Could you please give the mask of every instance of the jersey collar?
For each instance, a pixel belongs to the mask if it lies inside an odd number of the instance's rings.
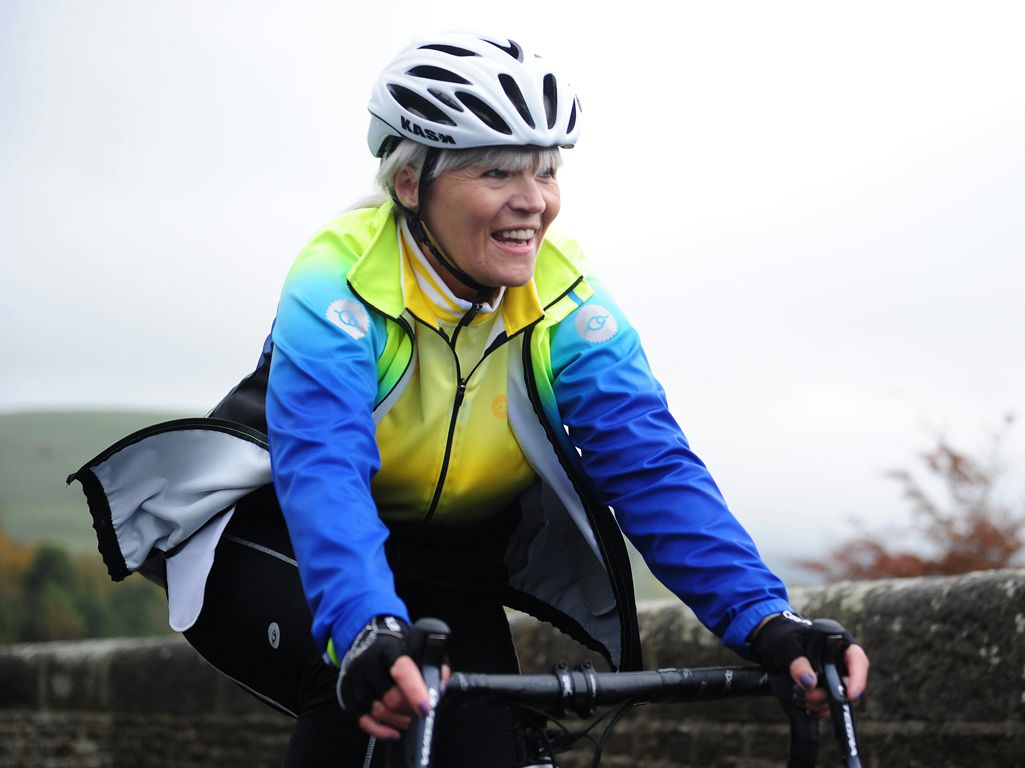
[[[433,327],[437,325],[432,313],[415,284],[415,278],[399,244],[394,205],[390,200],[381,206],[373,222],[376,232],[362,256],[348,273],[348,282],[359,297],[386,316],[397,318],[407,309],[415,316]],[[511,336],[544,316],[545,296],[538,290],[536,279],[523,286],[508,288],[500,306],[507,334]],[[552,300],[569,289],[581,276],[569,260],[545,241],[542,245],[538,261],[539,269],[543,260],[552,262],[545,270],[549,281],[553,280],[563,283],[561,290],[551,289]]]

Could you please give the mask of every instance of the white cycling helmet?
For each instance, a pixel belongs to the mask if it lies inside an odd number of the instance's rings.
[[[376,157],[387,155],[397,138],[406,138],[432,147],[451,149],[506,145],[571,148],[578,140],[580,103],[568,85],[557,78],[543,60],[514,41],[464,32],[448,32],[414,39],[378,77],[369,106],[372,117],[368,137],[369,148]]]

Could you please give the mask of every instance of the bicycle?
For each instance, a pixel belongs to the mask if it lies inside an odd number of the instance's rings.
[[[592,768],[599,766],[603,749],[614,727],[632,707],[650,703],[704,702],[752,696],[777,696],[790,720],[791,741],[787,768],[815,768],[818,754],[818,722],[792,702],[793,681],[787,673],[771,673],[760,667],[716,667],[599,674],[588,661],[571,670],[560,661],[549,674],[525,675],[495,675],[453,672],[441,695],[441,669],[449,627],[437,619],[421,619],[413,626],[412,645],[426,683],[433,708],[426,718],[415,717],[401,744],[389,757],[389,763],[407,768],[431,768],[435,716],[439,709],[453,706],[494,705],[508,706],[521,715],[514,731],[518,762],[524,768],[559,768],[555,756],[572,748],[576,741],[587,738],[596,746]],[[848,645],[843,627],[833,620],[816,620],[811,627],[814,634],[808,656],[827,694],[834,731],[845,768],[861,768],[855,722],[842,680],[845,669],[842,657]],[[582,717],[593,716],[599,706],[614,706],[584,731],[571,733],[559,720],[572,714]],[[611,718],[598,739],[589,732],[611,714]],[[548,719],[557,723],[557,730],[546,729]]]

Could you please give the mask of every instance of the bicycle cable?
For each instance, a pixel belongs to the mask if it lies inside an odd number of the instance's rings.
[[[577,734],[571,731],[559,720],[553,717],[545,710],[528,705],[516,703],[511,703],[506,705],[511,709],[523,711],[540,717],[542,719],[532,718],[524,718],[523,722],[538,733],[544,741],[548,755],[552,760],[553,768],[558,768],[554,757],[556,744],[554,744],[548,733],[548,729],[542,724],[550,721],[556,725],[561,731],[567,747],[571,748],[578,738]]]
[[[555,747],[562,746],[570,750],[579,740],[586,739],[595,747],[595,754],[590,768],[598,768],[605,745],[611,735],[614,728],[631,708],[642,703],[638,698],[632,698],[610,709],[581,731],[571,731],[559,719],[542,709],[518,703],[506,703],[510,708],[538,716],[542,719],[528,718],[523,721],[538,733],[544,741],[554,768],[559,768],[555,756]],[[551,721],[562,733],[554,740],[549,736],[547,728],[540,723]],[[603,729],[599,739],[590,732],[611,715],[613,716],[611,720]]]
[[[605,728],[599,741],[591,766],[591,768],[598,768],[604,747],[614,728],[633,706],[638,703],[638,699],[634,698],[629,700],[620,706],[619,710]]]

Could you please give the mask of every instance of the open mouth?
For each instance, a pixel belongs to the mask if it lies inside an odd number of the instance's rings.
[[[537,230],[533,228],[525,229],[504,230],[493,232],[491,237],[503,244],[510,246],[519,247],[529,245],[533,240]]]

